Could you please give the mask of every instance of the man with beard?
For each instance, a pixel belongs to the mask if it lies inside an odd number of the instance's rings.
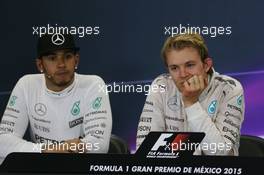
[[[0,125],[0,157],[3,158],[12,152],[36,152],[59,153],[106,153],[108,150],[112,126],[112,116],[108,94],[99,90],[106,85],[101,78],[95,75],[83,75],[75,73],[79,63],[79,48],[75,46],[73,36],[68,34],[56,34],[52,35],[46,34],[38,39],[36,65],[41,74],[24,75],[17,83],[12,92]],[[22,138],[28,126],[31,134],[31,141],[27,141]]]
[[[150,131],[194,132],[203,132],[206,134],[201,144],[199,149],[196,150],[195,154],[215,155],[238,155],[240,132],[241,125],[244,118],[244,106],[243,89],[240,83],[236,80],[228,76],[221,75],[214,71],[212,59],[209,56],[207,47],[201,35],[197,34],[190,34],[186,33],[168,38],[164,44],[161,53],[169,73],[158,76],[153,82],[151,86],[160,88],[156,91],[152,90],[147,97],[138,127],[137,138],[137,150]],[[210,150],[210,145],[218,146]]]

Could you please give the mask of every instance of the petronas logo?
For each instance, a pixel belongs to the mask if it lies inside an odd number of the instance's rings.
[[[71,110],[71,114],[74,116],[78,115],[80,113],[80,109],[79,104],[80,106],[80,101],[78,101],[74,103],[72,109]]]
[[[242,104],[242,94],[239,98],[238,96],[237,103],[240,107]]]
[[[217,100],[213,100],[215,101],[212,101],[208,107],[208,113],[210,114],[214,114],[216,110],[217,102]]]
[[[17,96],[12,96],[9,101],[9,106],[14,106],[17,98]]]
[[[102,97],[97,97],[93,102],[92,106],[94,110],[95,109],[96,110],[100,108],[101,104]]]

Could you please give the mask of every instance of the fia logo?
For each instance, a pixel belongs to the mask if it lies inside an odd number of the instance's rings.
[[[214,100],[209,104],[208,109],[208,113],[210,114],[214,114],[216,110],[217,102],[217,100]]]
[[[93,101],[92,105],[93,109],[97,110],[98,109],[101,107],[101,103],[102,97],[98,97]]]
[[[71,110],[71,114],[74,116],[78,115],[80,113],[80,109],[79,104],[80,106],[80,101],[78,101],[74,103],[72,109]]]

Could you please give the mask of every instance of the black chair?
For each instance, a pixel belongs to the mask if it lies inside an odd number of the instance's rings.
[[[113,154],[130,154],[130,150],[127,144],[124,140],[117,136],[112,134],[110,140],[109,150],[108,153]]]
[[[241,135],[240,139],[239,156],[250,157],[264,157],[264,139],[261,138],[256,136],[245,135]]]

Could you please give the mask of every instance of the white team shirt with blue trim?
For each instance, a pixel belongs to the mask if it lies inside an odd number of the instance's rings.
[[[76,138],[82,137],[82,141],[90,145],[89,152],[96,153],[105,153],[108,151],[112,126],[112,117],[108,93],[102,90],[105,85],[104,81],[100,77],[93,75],[82,75],[75,73],[74,82],[67,88],[60,92],[55,92],[51,91],[46,87],[44,75],[42,74],[26,75],[19,80],[13,90],[2,119],[0,126],[0,157],[5,158],[10,152],[41,152],[40,146],[44,143],[54,143]],[[28,126],[30,126],[30,130],[32,142],[30,142],[22,139]]]
[[[210,79],[209,85],[202,93],[199,97],[199,101],[189,107],[185,108],[182,101],[182,96],[172,79],[168,74],[164,74],[157,77],[153,82],[151,86],[159,87],[164,89],[154,92],[150,91],[145,103],[143,111],[140,117],[137,134],[137,143],[136,148],[138,149],[145,138],[150,131],[162,131],[185,132],[205,132],[206,135],[201,144],[210,146],[210,144],[220,145],[219,149],[213,150],[212,149],[196,150],[195,154],[216,155],[238,155],[239,142],[240,138],[240,130],[244,117],[244,107],[245,109],[244,100],[243,89],[240,83],[236,80],[228,76],[218,74],[217,72],[214,72]],[[228,145],[226,149],[220,148],[222,145]]]

